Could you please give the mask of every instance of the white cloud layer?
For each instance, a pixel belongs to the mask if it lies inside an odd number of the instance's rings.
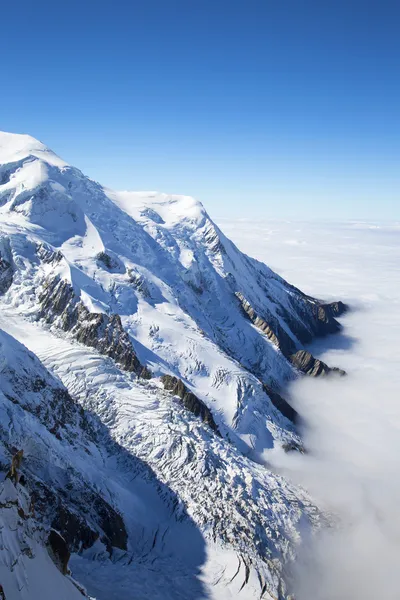
[[[304,437],[310,451],[308,455],[277,455],[274,462],[292,478],[308,488],[323,509],[335,516],[333,526],[325,528],[316,538],[299,549],[299,558],[294,585],[297,600],[394,600],[399,598],[400,574],[398,567],[400,552],[400,224],[378,223],[311,223],[227,221],[221,223],[225,232],[246,252],[264,261],[290,281],[312,295],[344,300],[355,308],[343,320],[344,334],[318,341],[311,350],[330,365],[344,368],[349,376],[335,380],[303,380],[295,383],[290,391],[294,404],[304,419]]]

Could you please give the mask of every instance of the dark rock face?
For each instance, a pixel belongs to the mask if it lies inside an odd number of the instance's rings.
[[[49,264],[58,264],[63,258],[63,254],[59,251],[55,251],[51,248],[42,243],[39,243],[36,248],[36,254],[44,263]]]
[[[8,552],[17,553],[14,564],[10,566],[11,572],[21,555],[31,559],[35,556],[34,547],[31,543],[33,539],[43,545],[56,566],[63,575],[69,574],[68,564],[70,556],[70,552],[67,542],[59,532],[53,529],[48,530],[41,520],[42,514],[38,515],[34,509],[34,503],[27,487],[24,475],[20,473],[21,464],[23,457],[22,449],[13,455],[9,473],[5,480],[0,484],[3,500],[0,504],[0,511],[6,513],[1,515],[2,528],[10,527],[8,523],[7,514],[15,510],[17,519],[17,529],[15,530],[13,524],[12,531],[18,531],[15,547],[6,546],[8,541],[6,536],[3,540],[7,540],[2,549]],[[0,600],[6,598],[3,588],[0,584]],[[87,597],[83,588],[76,584],[83,596]],[[3,516],[7,517],[3,523]]]
[[[0,241],[0,261],[0,295],[5,293],[9,288],[12,284],[14,271],[13,262],[10,246],[8,239],[5,239]]]
[[[74,512],[65,505],[59,504],[55,510],[55,515],[51,523],[52,527],[60,531],[70,551],[75,552],[86,549],[91,547],[99,537],[99,533],[94,528],[90,527],[86,519]],[[37,501],[37,506],[42,507],[41,501]],[[43,507],[46,514],[50,507]],[[49,494],[47,499],[51,499],[51,494]]]
[[[64,538],[55,530],[51,529],[49,536],[47,540],[47,546],[48,552],[53,561],[62,574],[65,575],[68,573],[68,565],[70,554],[67,544]]]
[[[322,305],[327,312],[329,312],[332,316],[337,317],[341,316],[343,314],[349,310],[349,308],[347,305],[340,301],[336,301],[328,304],[324,304]]]
[[[61,534],[70,552],[78,552],[83,549],[90,548],[99,537],[111,555],[114,548],[127,550],[128,535],[124,522],[120,514],[113,508],[97,493],[88,486],[81,488],[78,480],[72,483],[72,479],[66,488],[54,489],[40,481],[31,481],[30,484],[33,488],[32,496],[36,511],[41,514],[46,522],[51,524],[51,527]]]
[[[122,550],[127,550],[127,546],[128,536],[123,519],[120,514],[116,511],[99,496],[94,498],[93,508],[95,511],[102,529],[105,535],[102,540],[111,554],[111,548],[118,548]]]
[[[340,331],[341,327],[339,323],[335,319],[335,317],[339,316],[345,312],[347,307],[341,302],[335,302],[330,304],[320,304],[315,310],[317,321],[317,335],[322,336]]]
[[[348,310],[347,306],[340,301],[327,304],[321,303],[304,295],[297,289],[293,288],[298,296],[294,305],[295,314],[300,312],[301,318],[295,319],[282,306],[277,310],[301,343],[310,343],[314,337],[319,337],[339,332],[341,328],[340,324],[335,318]],[[344,376],[345,372],[337,368],[330,368],[323,362],[313,357],[310,353],[303,349],[296,350],[296,344],[273,316],[269,316],[268,321],[257,313],[241,292],[235,292],[244,313],[268,338],[297,369],[306,374],[315,377],[333,372]],[[297,416],[285,400],[266,385],[269,391],[266,390],[274,405],[294,423]],[[294,303],[293,297],[289,300]]]
[[[281,395],[265,384],[263,384],[263,388],[269,397],[272,403],[284,416],[295,424],[298,422],[298,413]]]
[[[217,231],[215,227],[210,223],[206,229],[204,233],[204,238],[210,251],[215,254],[219,252],[225,255],[226,251],[222,243]]]
[[[313,357],[311,353],[305,350],[300,350],[290,357],[291,362],[297,369],[305,374],[313,377],[324,376],[331,373],[335,373],[342,376],[345,375],[345,371],[337,368],[331,368],[322,361]]]
[[[311,342],[313,338],[335,333],[341,331],[341,326],[334,318],[341,315],[347,310],[347,306],[340,301],[329,304],[324,304],[307,297],[298,291],[301,296],[295,300],[291,299],[295,313],[299,313],[301,318],[296,319],[282,306],[276,310],[288,325],[290,329],[300,342],[305,344]],[[277,348],[288,358],[296,351],[296,345],[294,341],[283,328],[274,315],[270,314],[261,315],[254,309],[241,292],[235,292],[244,313],[252,322],[258,328],[262,331]]]
[[[39,296],[39,300],[41,308],[40,316],[48,323],[52,323],[59,319],[63,330],[71,332],[77,340],[85,345],[97,349],[100,353],[111,357],[125,370],[146,378],[152,377],[150,371],[141,365],[135,353],[128,333],[123,329],[120,316],[116,314],[108,315],[101,313],[91,313],[77,298],[71,285],[67,282],[58,278],[54,278],[46,282]]]
[[[341,329],[341,324],[335,319],[348,311],[348,306],[341,302],[324,303],[307,296],[298,291],[301,296],[295,299],[290,299],[294,309],[298,311],[300,305],[300,318],[296,320],[289,316],[287,321],[286,315],[282,313],[282,307],[278,310],[289,324],[291,329],[301,343],[306,344],[310,343],[314,337],[322,337],[339,332]]]
[[[295,349],[293,340],[290,337],[283,329],[277,320],[273,315],[269,315],[269,317],[259,315],[250,304],[241,292],[236,292],[236,296],[239,301],[244,314],[250,319],[255,326],[261,330],[276,347],[280,349],[285,356],[291,353]]]
[[[121,273],[125,272],[125,268],[119,259],[110,255],[103,251],[98,253],[96,257],[98,264],[107,270],[111,272],[117,272]]]
[[[211,412],[205,404],[191,392],[186,387],[181,380],[176,377],[168,375],[163,375],[161,378],[164,388],[180,398],[185,408],[190,411],[211,427],[215,433],[220,434]]]

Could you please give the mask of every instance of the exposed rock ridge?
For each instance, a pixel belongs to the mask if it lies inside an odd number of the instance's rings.
[[[298,418],[299,416],[296,410],[277,392],[267,385],[263,383],[263,388],[269,397],[273,405],[288,419],[295,424],[298,422]]]
[[[294,343],[289,336],[271,315],[271,321],[273,320],[275,324],[268,323],[263,317],[258,314],[241,292],[236,292],[236,297],[238,298],[243,311],[247,317],[251,320],[256,327],[262,331],[275,346],[281,350],[284,355],[289,354],[294,348]]]
[[[101,353],[114,359],[124,370],[133,372],[142,377],[147,378],[151,377],[150,371],[139,362],[127,332],[123,329],[120,316],[116,314],[107,315],[103,313],[91,313],[76,296],[72,287],[67,281],[55,277],[46,281],[39,296],[40,309],[40,317],[44,318],[46,322],[51,323],[58,322],[64,331],[69,331],[79,342],[96,349]]]
[[[54,250],[50,247],[43,243],[39,243],[36,247],[36,253],[39,258],[46,264],[57,264],[64,258],[62,252]]]
[[[12,284],[14,271],[13,262],[9,239],[5,237],[0,238],[0,295],[5,293],[9,288]]]
[[[219,431],[211,412],[204,402],[187,389],[183,382],[176,377],[169,375],[163,375],[161,378],[164,388],[180,398],[185,408],[190,411],[208,425],[209,425],[216,434],[220,435]]]
[[[332,373],[343,375],[346,373],[339,368],[331,368],[322,361],[313,357],[310,352],[303,349],[296,350],[294,342],[284,330],[275,323],[271,326],[264,318],[259,315],[244,296],[241,292],[236,292],[236,296],[239,300],[244,313],[252,322],[257,328],[261,330],[276,347],[279,348],[284,355],[292,364],[296,368],[305,374],[315,377]],[[336,333],[341,329],[341,325],[336,321],[335,316],[339,316],[347,310],[347,306],[341,302],[335,302],[328,304],[319,304],[314,301],[309,303],[313,317],[310,322],[313,327],[314,336],[322,336],[332,333]],[[292,415],[287,418],[293,421],[293,414],[285,408],[286,401],[280,397],[283,402],[277,401],[279,406],[274,405],[287,417],[286,411]]]
[[[344,371],[336,367],[332,368],[322,361],[313,357],[311,353],[305,350],[299,350],[289,358],[293,365],[304,374],[314,377],[322,376],[334,373],[342,376],[346,374]]]
[[[317,336],[322,336],[335,333],[341,330],[341,325],[336,321],[335,317],[338,317],[345,313],[348,309],[347,305],[340,301],[334,301],[336,302],[329,303],[313,304],[317,320]]]

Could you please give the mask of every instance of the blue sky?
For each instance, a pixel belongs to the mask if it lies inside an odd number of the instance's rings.
[[[30,133],[43,141],[61,156],[107,186],[122,189],[154,189],[199,197],[213,216],[360,218],[400,219],[400,5],[398,1],[338,0],[151,0],[133,1],[73,0],[66,2],[22,0],[2,6],[0,49],[1,61],[0,130]]]

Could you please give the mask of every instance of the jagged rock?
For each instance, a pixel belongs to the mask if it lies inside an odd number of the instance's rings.
[[[341,326],[335,318],[345,313],[348,309],[347,305],[340,301],[324,304],[304,295],[300,290],[296,290],[300,297],[296,299],[295,309],[299,312],[299,299],[303,304],[303,320],[299,319],[295,320],[283,306],[278,307],[277,311],[284,319],[293,333],[303,345],[312,341],[313,337],[321,337],[341,331]],[[256,327],[266,334],[271,341],[288,359],[295,349],[295,343],[281,326],[276,318],[271,315],[267,318],[259,315],[240,291],[235,293],[244,312]]]
[[[136,290],[140,293],[146,298],[150,298],[151,294],[147,283],[143,275],[136,270],[130,269],[128,272],[129,279],[132,284]]]
[[[91,547],[96,541],[100,537],[110,555],[114,548],[127,550],[128,534],[124,522],[120,514],[97,493],[87,486],[84,491],[78,489],[77,484],[71,485],[66,489],[55,490],[37,481],[31,481],[30,485],[34,488],[32,495],[36,509],[50,523],[52,528],[60,532],[70,552],[77,552]]]
[[[322,336],[338,332],[341,328],[340,324],[336,321],[335,317],[339,316],[345,312],[347,307],[341,302],[335,302],[330,304],[321,304],[315,309],[317,318],[317,335]]]
[[[328,367],[325,363],[314,358],[308,351],[301,349],[294,353],[295,345],[289,335],[275,322],[273,327],[260,316],[240,292],[235,292],[243,311],[256,327],[260,329],[269,339],[290,361],[296,368],[304,373],[315,377],[333,372],[342,375],[346,373],[340,369]],[[339,316],[347,310],[347,306],[340,301],[327,304],[319,303],[305,296],[309,313],[307,321],[312,332],[308,331],[300,320],[293,324],[289,316],[285,314],[285,318],[289,323],[291,328],[300,340],[305,343],[310,342],[313,336],[323,336],[340,331],[341,325],[336,321],[335,316]],[[275,406],[286,416],[294,422],[296,417],[285,400],[275,395],[275,399],[271,398]],[[280,313],[284,312],[281,306]]]
[[[209,408],[199,398],[189,391],[181,380],[176,377],[169,375],[162,375],[161,380],[165,389],[171,392],[182,400],[183,405],[196,416],[200,417],[202,421],[206,423],[220,436],[220,433]]]
[[[0,295],[5,293],[10,287],[12,283],[14,271],[12,255],[8,238],[0,238]]]
[[[40,512],[45,515],[47,519],[53,514],[55,515],[51,521],[52,527],[61,533],[66,542],[68,547],[71,552],[77,552],[91,547],[99,537],[99,532],[89,525],[86,515],[82,511],[82,515],[72,511],[65,502],[63,505],[60,497],[57,498],[56,494],[46,489],[42,485],[41,497],[35,494],[36,501],[35,504]]]
[[[116,272],[123,273],[125,270],[125,268],[121,261],[116,257],[114,257],[104,251],[102,251],[96,255],[96,259],[98,263],[99,263],[109,271],[112,272]]]
[[[100,525],[105,534],[102,539],[111,555],[112,552],[112,548],[118,548],[122,550],[127,550],[127,546],[128,536],[123,519],[120,514],[116,511],[98,495],[94,500],[93,504],[93,508],[99,520]]]
[[[51,248],[43,243],[37,244],[36,251],[37,255],[40,259],[42,261],[47,264],[57,264],[64,258],[62,253],[58,250],[56,251]]]
[[[62,574],[65,575],[68,573],[68,564],[70,557],[70,552],[68,548],[67,544],[65,540],[55,529],[51,529],[50,533],[47,540],[47,546],[49,554],[55,564]]]
[[[210,251],[214,254],[219,253],[226,254],[226,251],[222,242],[215,227],[211,224],[209,224],[206,229],[204,233],[204,238],[207,245]]]
[[[293,291],[293,294],[288,296],[288,303],[292,310],[288,310],[282,305],[278,306],[276,310],[277,314],[283,319],[301,344],[308,344],[316,337],[321,337],[341,331],[341,324],[335,319],[348,311],[348,306],[341,302],[326,303],[315,299],[303,293],[297,288],[285,282],[289,289]],[[293,315],[297,315],[295,319]]]
[[[103,313],[91,313],[77,298],[71,285],[67,282],[56,277],[46,282],[39,296],[39,300],[41,308],[40,316],[48,323],[52,323],[59,319],[62,329],[70,332],[79,342],[96,349],[101,353],[113,358],[124,369],[146,378],[152,377],[150,371],[140,363],[135,353],[128,333],[123,329],[120,316],[117,314],[107,315]]]
[[[294,366],[303,373],[313,377],[322,376],[326,375],[330,373],[335,373],[342,376],[345,375],[345,371],[338,368],[331,368],[322,361],[313,357],[311,353],[305,350],[299,350],[289,358]]]
[[[294,423],[297,423],[298,419],[298,414],[296,410],[278,393],[269,386],[263,383],[263,388],[269,397],[273,405],[287,418]]]
[[[338,317],[347,312],[348,312],[349,308],[346,304],[341,301],[336,301],[327,304],[323,304],[322,306],[325,310],[325,311],[329,313],[334,317]]]
[[[241,292],[236,292],[236,296],[239,301],[244,314],[250,319],[257,328],[261,330],[276,347],[280,349],[285,356],[294,350],[294,344],[290,337],[279,324],[276,319],[270,316],[271,323],[269,323],[261,316],[257,313]]]

